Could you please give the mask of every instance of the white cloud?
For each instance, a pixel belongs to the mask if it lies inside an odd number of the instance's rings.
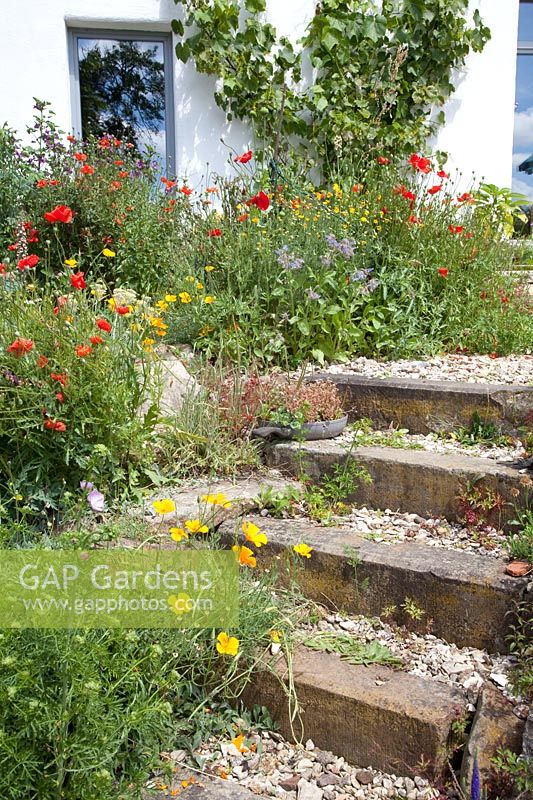
[[[515,113],[514,118],[514,147],[527,150],[528,149],[533,153],[533,107],[529,107],[525,111]]]
[[[513,191],[517,193],[526,195],[529,199],[533,201],[533,185],[528,184],[526,181],[515,178],[513,178],[512,183],[512,187]]]

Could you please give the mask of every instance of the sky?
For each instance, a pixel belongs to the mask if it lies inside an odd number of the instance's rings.
[[[522,172],[518,172],[518,165],[533,154],[533,54],[518,54],[517,68],[513,152],[513,179],[512,188],[517,192],[525,194],[533,201],[533,175],[529,176]],[[531,42],[533,48],[533,4],[520,3],[519,30],[518,42]]]

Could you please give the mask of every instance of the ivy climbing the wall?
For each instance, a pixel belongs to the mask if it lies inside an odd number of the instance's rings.
[[[235,117],[251,125],[258,144],[278,158],[292,149],[320,162],[328,173],[347,155],[364,158],[379,153],[406,153],[422,147],[444,121],[442,106],[453,91],[454,72],[461,69],[470,50],[480,52],[491,36],[477,9],[470,15],[467,0],[321,0],[303,36],[297,43],[278,35],[274,27],[265,20],[266,0],[174,0],[183,10],[183,18],[174,20],[171,26],[179,38],[175,53],[184,63],[193,58],[197,71],[217,77],[215,100],[230,120]]]

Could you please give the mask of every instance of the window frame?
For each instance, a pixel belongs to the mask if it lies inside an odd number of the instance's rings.
[[[73,133],[78,137],[82,137],[81,95],[79,73],[79,55],[78,40],[87,38],[126,41],[158,42],[163,44],[165,95],[165,141],[166,145],[165,164],[165,169],[167,176],[176,174],[176,140],[174,102],[173,58],[173,48],[172,33],[165,31],[160,32],[139,30],[90,27],[72,27],[67,27],[71,98],[71,112]]]

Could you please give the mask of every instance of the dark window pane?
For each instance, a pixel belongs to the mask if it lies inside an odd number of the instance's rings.
[[[513,188],[517,191],[529,195],[533,200],[533,175],[528,175],[526,171],[519,171],[519,165],[531,157],[533,170],[533,55],[517,55],[517,68],[515,106],[513,153]]]
[[[533,42],[533,3],[529,3],[521,2],[519,9],[519,25],[518,38],[519,42]]]
[[[142,151],[147,146],[154,147],[164,162],[166,149],[164,51],[163,42],[101,39],[93,38],[78,38],[78,51],[82,125],[82,136],[110,134],[133,143]]]

